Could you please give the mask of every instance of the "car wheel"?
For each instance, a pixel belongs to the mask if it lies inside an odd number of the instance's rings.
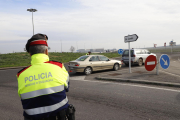
[[[92,71],[91,67],[86,67],[84,70],[84,74],[88,75],[92,73]]]
[[[119,69],[119,64],[115,63],[117,64],[114,64],[113,70],[116,71]]]
[[[141,59],[139,59],[138,65],[141,66],[143,65],[143,60]]]

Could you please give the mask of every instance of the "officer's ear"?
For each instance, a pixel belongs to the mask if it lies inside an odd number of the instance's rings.
[[[48,55],[48,49],[46,49],[45,52],[46,55]]]
[[[30,53],[28,54],[31,56],[32,56]]]

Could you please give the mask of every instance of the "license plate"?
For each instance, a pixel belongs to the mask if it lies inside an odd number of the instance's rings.
[[[75,68],[71,67],[70,67],[71,70]]]

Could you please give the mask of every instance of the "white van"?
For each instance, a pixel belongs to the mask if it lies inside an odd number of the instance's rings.
[[[139,64],[137,65],[142,66],[145,62],[146,58],[150,55],[152,55],[156,56],[156,54],[152,53],[151,53],[146,49],[132,49],[130,50],[131,52],[131,65],[134,64]],[[124,51],[122,55],[122,62],[127,66],[129,66],[129,53],[129,49],[124,49]]]

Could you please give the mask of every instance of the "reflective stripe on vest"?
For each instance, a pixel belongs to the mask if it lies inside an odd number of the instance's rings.
[[[67,86],[64,87],[66,88],[70,87],[68,86],[69,80],[69,74],[66,81],[67,85]]]
[[[21,98],[22,100],[35,97],[42,95],[50,94],[62,91],[64,90],[64,85],[62,85],[60,86],[52,87],[39,90],[34,91],[21,94]]]
[[[65,99],[58,103],[50,106],[36,108],[30,109],[25,109],[25,112],[29,115],[34,115],[41,114],[54,111],[55,110],[65,105],[68,101],[67,96]]]

